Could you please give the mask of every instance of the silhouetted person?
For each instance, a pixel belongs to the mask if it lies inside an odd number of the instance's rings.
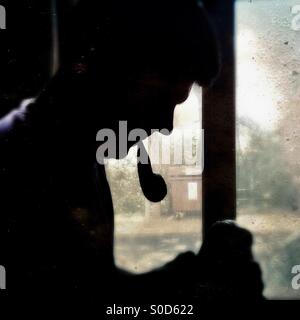
[[[60,288],[69,287],[110,289],[115,273],[113,254],[113,233],[114,223],[111,196],[103,167],[96,163],[96,133],[103,128],[118,129],[119,120],[128,120],[128,129],[141,128],[150,133],[151,129],[172,128],[174,106],[187,98],[191,85],[196,81],[201,85],[209,84],[218,73],[219,63],[215,39],[204,10],[197,6],[195,1],[134,1],[81,1],[69,20],[65,38],[62,45],[62,62],[59,72],[37,98],[12,112],[0,121],[0,169],[2,245],[1,262],[8,269],[8,287],[13,288]],[[141,183],[145,186],[148,175],[141,173]]]
[[[152,129],[172,128],[174,106],[185,100],[193,83],[198,82],[201,86],[208,85],[218,73],[219,63],[217,46],[211,26],[204,10],[196,5],[196,1],[161,0],[141,1],[127,1],[91,2],[81,1],[71,17],[63,46],[62,64],[56,76],[34,101],[25,103],[0,121],[0,161],[1,227],[1,264],[6,267],[8,276],[7,288],[42,288],[46,289],[69,288],[96,289],[103,294],[116,296],[122,293],[121,286],[126,287],[127,276],[120,274],[114,266],[113,249],[114,222],[111,195],[103,167],[96,162],[96,134],[102,127],[117,130],[119,120],[128,120],[128,129],[143,128],[148,132]],[[145,186],[149,177],[142,169],[140,176],[141,184]]]

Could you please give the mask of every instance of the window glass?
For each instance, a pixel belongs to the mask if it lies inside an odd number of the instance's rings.
[[[296,277],[300,269],[300,234],[300,73],[300,1],[284,0],[261,0],[243,1],[239,0],[236,5],[237,15],[236,19],[237,35],[236,47],[237,59],[237,172],[237,190],[238,222],[253,232],[255,240],[255,254],[262,267],[265,284],[265,295],[270,298],[300,298],[299,281]]]
[[[188,200],[197,200],[198,195],[197,186],[198,188],[197,182],[189,182],[188,185]]]
[[[107,173],[112,193],[115,213],[115,259],[118,266],[129,271],[139,273],[149,271],[174,259],[178,254],[190,250],[196,252],[200,249],[201,235],[201,178],[202,168],[201,109],[202,97],[201,90],[198,86],[194,86],[187,100],[182,104],[176,107],[174,115],[174,132],[169,136],[164,136],[159,133],[155,133],[145,141],[145,145],[149,152],[154,172],[161,174],[164,178],[168,187],[168,196],[160,203],[151,203],[145,199],[140,187],[137,170],[137,147],[131,148],[130,153],[124,160],[109,160],[106,166]]]

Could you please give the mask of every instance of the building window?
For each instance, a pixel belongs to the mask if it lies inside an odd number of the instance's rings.
[[[188,200],[197,200],[198,198],[198,186],[197,182],[189,182],[187,186],[188,186]]]

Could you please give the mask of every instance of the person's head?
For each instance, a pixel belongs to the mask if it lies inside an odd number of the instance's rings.
[[[216,76],[219,69],[219,56],[216,41],[212,27],[204,9],[194,0],[116,0],[114,1],[80,1],[70,24],[69,36],[64,47],[63,68],[89,79],[87,88],[93,95],[95,103],[89,111],[97,116],[102,113],[106,116],[128,121],[129,128],[141,128],[146,130],[167,128],[172,130],[173,120],[173,113],[175,106],[185,100],[193,83],[196,82],[201,86],[209,85]]]

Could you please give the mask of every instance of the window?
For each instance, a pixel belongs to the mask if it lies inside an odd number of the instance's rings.
[[[198,198],[198,186],[196,182],[189,182],[188,185],[188,200],[197,200]]]
[[[117,266],[135,273],[143,273],[159,267],[172,260],[180,253],[188,251],[198,252],[201,244],[201,215],[202,205],[200,197],[202,154],[202,148],[198,146],[203,144],[201,137],[201,112],[202,95],[201,88],[195,85],[192,89],[189,98],[182,104],[176,107],[174,115],[174,132],[169,136],[164,136],[160,134],[154,134],[145,143],[150,151],[150,156],[154,172],[161,174],[164,178],[168,187],[168,196],[160,203],[151,203],[145,199],[140,187],[137,171],[136,155],[137,150],[134,146],[126,159],[120,161],[110,160],[106,167],[113,198],[115,217],[115,258]],[[162,152],[162,148],[170,148],[168,152]],[[166,157],[169,152],[170,157]]]
[[[254,253],[263,270],[266,298],[299,298],[299,292],[293,288],[294,271],[300,263],[300,116],[300,61],[299,57],[300,45],[300,3],[295,0],[234,0],[214,2],[206,1],[208,7],[217,24],[224,61],[222,72],[214,87],[201,93],[199,89],[193,89],[187,104],[202,106],[198,121],[203,117],[203,125],[205,132],[205,170],[198,183],[193,180],[183,181],[180,168],[172,166],[173,173],[168,175],[165,167],[159,166],[155,169],[165,176],[173,192],[183,194],[180,186],[184,183],[187,188],[187,200],[196,200],[203,185],[203,197],[199,201],[201,208],[197,208],[195,217],[190,211],[185,212],[181,206],[177,213],[174,207],[178,205],[169,197],[161,205],[145,203],[141,196],[137,202],[130,202],[129,198],[121,200],[112,186],[116,212],[116,241],[115,254],[118,265],[137,272],[150,270],[174,258],[179,252],[199,249],[202,231],[199,211],[203,212],[202,221],[204,234],[215,221],[223,219],[237,219],[238,223],[251,231],[255,238]],[[141,194],[135,177],[126,192],[135,197]],[[183,122],[188,113],[177,117],[177,123]],[[124,180],[129,181],[126,170],[121,170]],[[128,169],[128,174],[135,175],[134,169]],[[117,172],[110,166],[110,176]],[[185,200],[176,195],[181,205]],[[177,110],[180,114],[180,105]]]
[[[266,1],[236,1],[236,21],[237,33],[236,37],[237,93],[236,99],[237,107],[237,222],[252,231],[255,241],[255,254],[262,267],[265,286],[265,295],[269,298],[300,298],[300,291],[293,289],[292,280],[294,276],[291,269],[300,264],[300,170],[300,108],[300,61],[299,57],[300,43],[299,22],[300,2],[291,0],[270,0]]]

